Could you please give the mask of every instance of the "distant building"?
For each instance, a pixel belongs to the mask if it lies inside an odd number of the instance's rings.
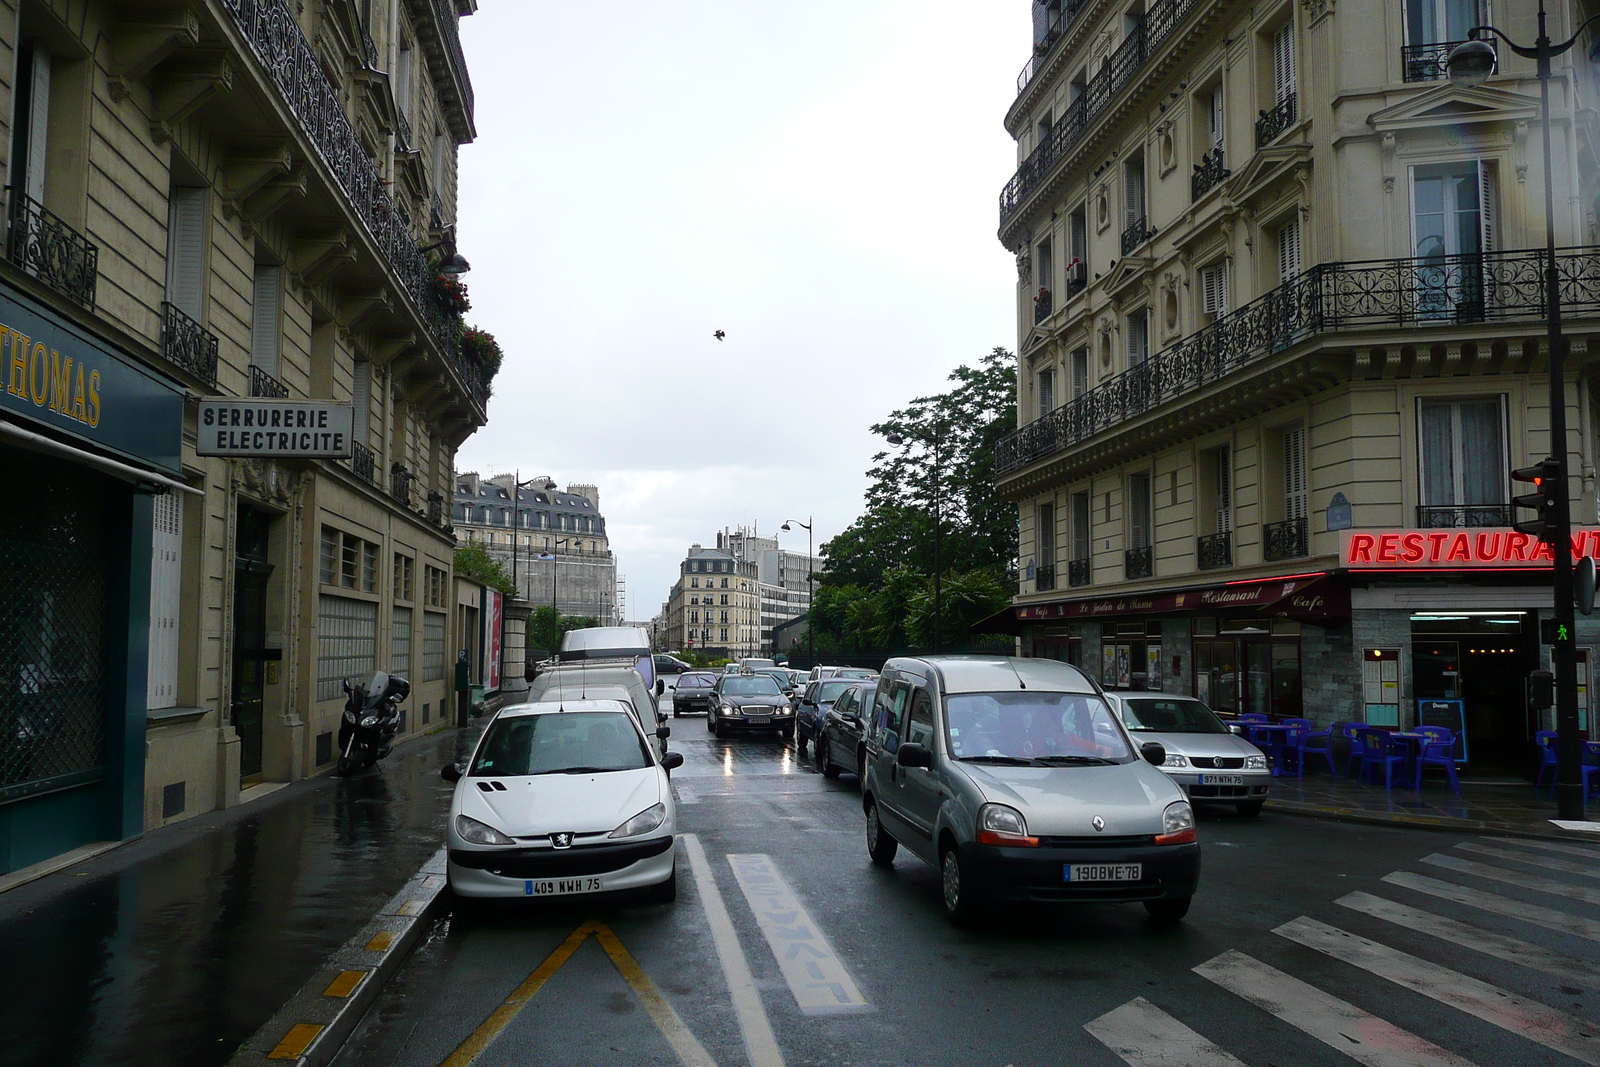
[[[777,625],[806,613],[810,606],[809,580],[822,571],[822,559],[782,550],[776,538],[761,538],[754,529],[741,526],[718,534],[718,548],[735,558],[756,564],[759,587],[759,605],[762,651],[773,651],[773,630]]]
[[[675,583],[664,611],[667,622],[661,641],[663,648],[695,649],[732,658],[756,655],[762,650],[758,566],[720,549],[707,549],[695,543],[680,566],[680,579]]]

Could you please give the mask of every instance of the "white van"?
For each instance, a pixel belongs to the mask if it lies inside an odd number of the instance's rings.
[[[563,635],[558,660],[563,663],[605,661],[625,661],[636,669],[652,691],[656,689],[656,673],[647,630],[641,627],[614,626],[578,629],[569,631]]]

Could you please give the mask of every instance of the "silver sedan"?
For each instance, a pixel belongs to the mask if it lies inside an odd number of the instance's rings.
[[[1271,779],[1269,760],[1257,747],[1236,734],[1198,699],[1161,693],[1119,692],[1108,694],[1125,726],[1140,742],[1155,741],[1163,747],[1167,755],[1160,767],[1193,800],[1233,803],[1241,815],[1252,817],[1259,814],[1269,791]]]

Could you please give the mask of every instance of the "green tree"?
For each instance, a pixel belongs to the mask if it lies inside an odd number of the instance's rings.
[[[543,649],[552,655],[560,649],[562,635],[571,630],[600,626],[599,620],[592,617],[561,614],[556,608],[547,605],[535,608],[531,611],[527,622],[526,635],[527,647],[534,650]]]
[[[514,594],[516,590],[511,578],[505,571],[501,562],[490,556],[482,544],[474,541],[457,548],[454,557],[455,573],[506,594]]]
[[[992,645],[999,648],[1011,647],[1011,638],[994,634],[994,641],[985,638],[974,641],[969,631],[973,625],[1007,606],[1011,600],[1008,588],[990,571],[974,570],[946,575],[941,588],[941,611],[944,625],[940,628],[940,647],[958,647],[974,645]],[[918,647],[932,647],[935,616],[932,584],[928,581],[908,607],[905,629],[911,642]]]

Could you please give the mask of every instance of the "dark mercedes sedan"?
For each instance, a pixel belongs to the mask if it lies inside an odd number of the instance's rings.
[[[719,737],[725,737],[734,730],[778,730],[786,739],[794,736],[794,713],[789,701],[774,679],[764,674],[729,674],[720,678],[711,694],[707,728]]]
[[[672,713],[674,717],[692,713],[702,713],[708,711],[710,698],[719,676],[714,673],[701,671],[688,671],[679,675],[672,697]]]

